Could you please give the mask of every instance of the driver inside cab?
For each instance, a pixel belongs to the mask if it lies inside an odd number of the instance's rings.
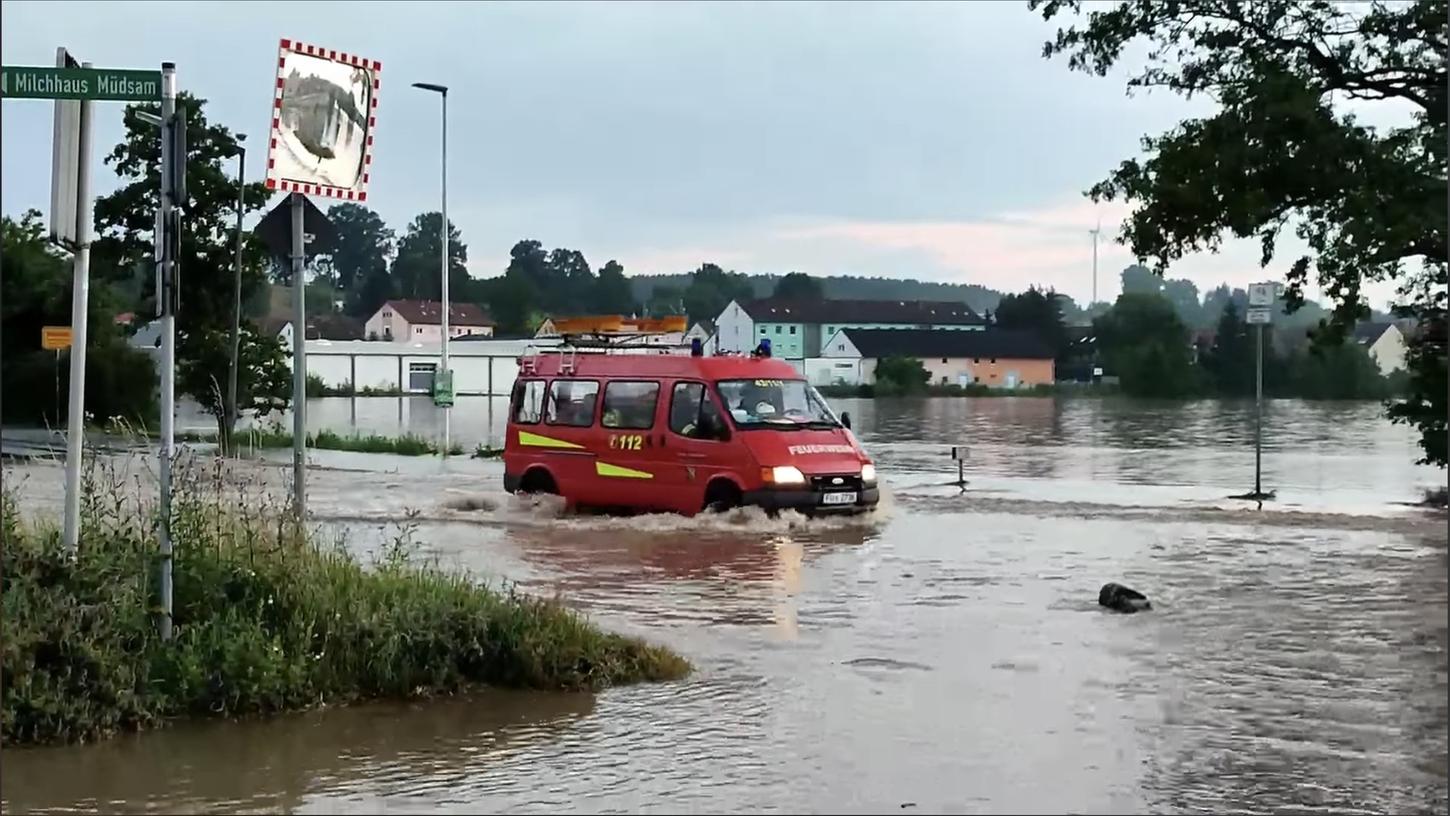
[[[748,422],[760,421],[776,416],[778,412],[774,397],[774,389],[755,383],[747,383],[740,389],[740,396],[735,405],[731,406],[731,414],[737,421]]]

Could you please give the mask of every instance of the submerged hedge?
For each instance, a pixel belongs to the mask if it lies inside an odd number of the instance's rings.
[[[65,558],[55,528],[21,520],[13,493],[0,494],[0,571],[5,633],[1,650],[3,738],[9,744],[91,740],[177,718],[264,714],[371,698],[403,698],[450,692],[475,684],[566,690],[594,690],[617,684],[682,678],[691,669],[684,659],[668,650],[600,630],[557,602],[478,585],[468,577],[416,561],[406,529],[368,566],[341,545],[295,533],[283,507],[223,478],[220,463],[208,475],[198,466],[179,466],[174,512],[175,638],[163,644],[156,634],[156,554],[152,507],[135,485],[105,466],[89,468],[79,558]]]

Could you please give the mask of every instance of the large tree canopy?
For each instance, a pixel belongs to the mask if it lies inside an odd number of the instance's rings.
[[[327,269],[334,285],[348,295],[348,312],[365,318],[370,316],[391,294],[388,265],[395,247],[395,235],[378,214],[362,205],[350,201],[331,206],[327,214],[335,232],[332,250],[319,259],[319,264]]]
[[[824,299],[824,290],[819,280],[805,273],[791,272],[781,278],[776,284],[773,294],[776,298],[811,301]]]
[[[1056,357],[1061,358],[1067,349],[1068,343],[1067,329],[1063,319],[1061,304],[1064,298],[1052,290],[1042,290],[1032,285],[1025,293],[1004,295],[994,314],[995,324],[1005,329],[1024,330],[1034,333],[1050,345]]]
[[[1312,272],[1335,306],[1322,337],[1336,342],[1367,310],[1361,292],[1365,282],[1395,280],[1421,324],[1410,359],[1415,389],[1410,399],[1392,410],[1392,417],[1419,426],[1427,460],[1445,464],[1446,148],[1446,12],[1444,3],[1430,0],[1396,4],[1285,0],[1240,3],[1229,0],[1134,0],[1078,18],[1084,24],[1060,29],[1044,49],[1044,56],[1067,55],[1069,67],[1104,76],[1139,39],[1149,43],[1146,65],[1128,80],[1129,89],[1163,87],[1187,96],[1206,95],[1218,102],[1218,112],[1143,140],[1144,158],[1127,160],[1088,193],[1097,200],[1125,199],[1135,206],[1118,239],[1160,271],[1188,253],[1218,249],[1225,235],[1259,239],[1264,267],[1273,263],[1278,236],[1290,228],[1311,250],[1284,269],[1290,309],[1300,303]],[[1409,123],[1396,127],[1371,127],[1344,109],[1346,100],[1389,102],[1412,112]],[[1048,20],[1080,6],[1065,0],[1028,0]]]
[[[179,273],[180,305],[176,312],[178,390],[195,398],[217,418],[219,431],[231,430],[221,396],[226,390],[234,300],[237,181],[227,166],[240,144],[228,128],[207,122],[204,100],[184,93],[178,96],[176,108],[187,113],[187,201],[182,221]],[[124,117],[126,134],[105,159],[122,179],[116,191],[95,201],[96,240],[93,251],[98,276],[130,274],[129,269],[152,266],[154,219],[159,200],[160,140],[157,128],[137,115],[141,112],[159,115],[158,104],[128,105]],[[285,407],[291,395],[285,360],[276,339],[244,330],[239,336],[238,410],[255,410],[259,416]],[[247,301],[264,285],[263,250],[255,236],[243,233],[242,295]],[[270,194],[264,183],[245,184],[245,212],[263,209]],[[155,302],[142,302],[136,311],[149,314]],[[143,301],[155,301],[149,288],[142,293]]]

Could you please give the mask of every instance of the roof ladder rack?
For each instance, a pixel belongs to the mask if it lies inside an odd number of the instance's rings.
[[[560,366],[559,370],[561,375],[573,375],[576,370],[578,349],[572,346],[561,350]]]

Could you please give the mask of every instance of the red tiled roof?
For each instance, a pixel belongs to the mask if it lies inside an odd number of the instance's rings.
[[[406,300],[389,300],[383,306],[390,308],[410,324],[425,325],[441,325],[442,317],[442,304],[438,301]],[[465,303],[450,303],[449,321],[451,326],[493,327],[495,322],[475,304]]]

